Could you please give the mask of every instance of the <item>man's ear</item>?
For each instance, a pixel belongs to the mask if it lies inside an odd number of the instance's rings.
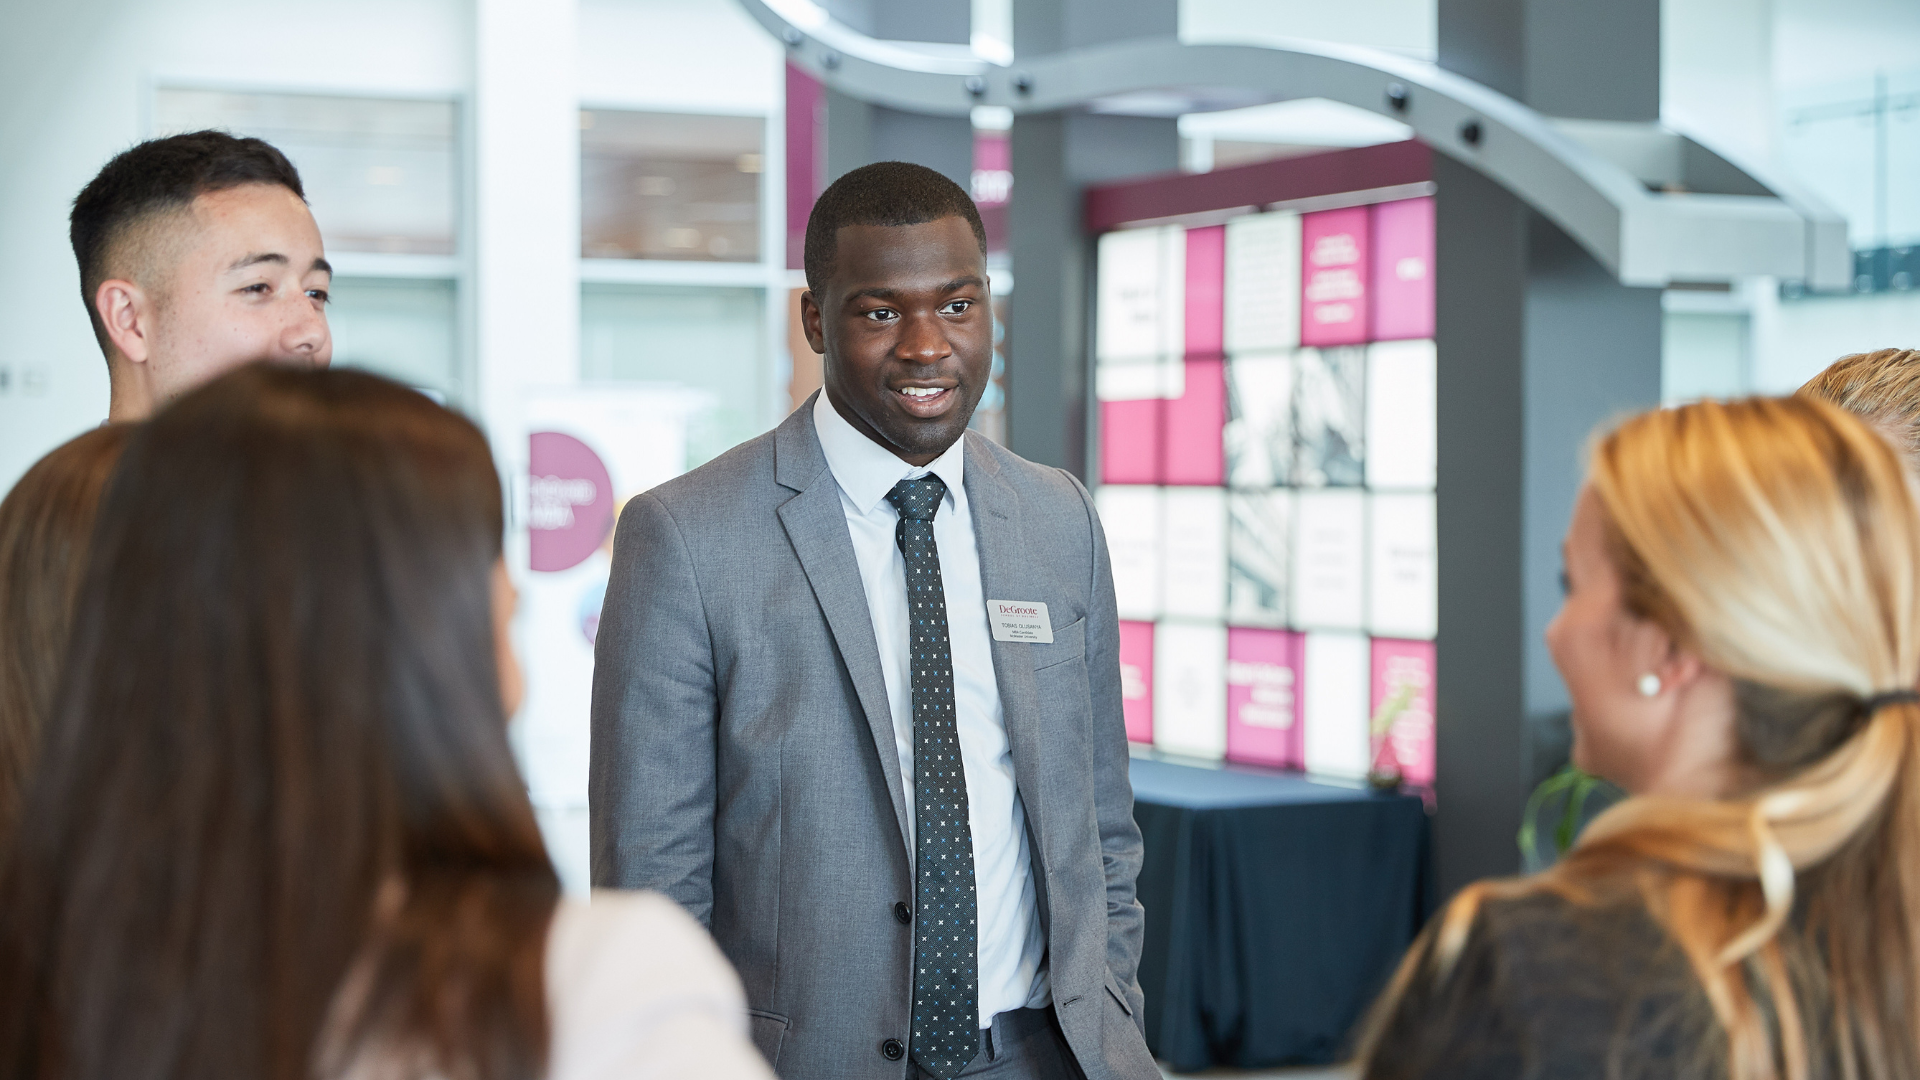
[[[153,301],[140,286],[128,280],[115,278],[102,282],[96,290],[94,299],[95,307],[108,336],[120,354],[132,363],[145,363],[151,356],[155,314]]]
[[[809,346],[816,354],[824,355],[826,351],[822,326],[822,313],[820,307],[811,290],[801,292],[800,300],[802,327]]]

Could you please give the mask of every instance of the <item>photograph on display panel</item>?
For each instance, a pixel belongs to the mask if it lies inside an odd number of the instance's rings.
[[[1242,489],[1259,489],[1290,484],[1293,470],[1294,446],[1292,406],[1294,361],[1290,353],[1275,353],[1231,357],[1226,364],[1227,418],[1223,434],[1226,475],[1229,486]]]
[[[1301,487],[1358,486],[1364,482],[1366,349],[1356,347],[1304,348],[1295,353],[1295,382],[1292,400],[1295,443],[1294,480]]]

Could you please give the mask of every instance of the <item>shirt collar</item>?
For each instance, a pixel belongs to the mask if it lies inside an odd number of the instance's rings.
[[[816,399],[813,412],[817,436],[830,470],[840,487],[862,514],[870,514],[881,506],[895,485],[903,479],[916,479],[930,473],[939,477],[948,488],[944,501],[949,507],[958,507],[963,494],[965,433],[927,467],[912,466],[852,426],[829,401],[824,388]]]

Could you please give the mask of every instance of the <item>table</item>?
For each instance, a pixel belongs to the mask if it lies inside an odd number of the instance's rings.
[[[1331,1062],[1350,1049],[1349,1036],[1430,912],[1429,822],[1420,798],[1314,781],[1298,775],[1229,767],[1202,767],[1137,757],[1131,763],[1136,818],[1144,837],[1144,862],[1137,888],[1147,916],[1140,979],[1146,998],[1147,1042],[1156,1055],[1177,1071],[1197,1071],[1217,1064],[1251,1068]]]

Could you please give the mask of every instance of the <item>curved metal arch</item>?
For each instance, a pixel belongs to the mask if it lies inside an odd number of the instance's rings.
[[[960,47],[882,41],[840,24],[809,0],[738,0],[754,18],[788,45],[790,58],[833,88],[858,99],[899,109],[942,115],[963,115],[976,105],[1010,106],[1016,115],[1106,105],[1106,110],[1174,115],[1301,98],[1327,98],[1406,123],[1422,141],[1506,187],[1568,233],[1624,284],[1643,286],[1765,275],[1806,282],[1814,288],[1844,288],[1852,272],[1844,219],[1812,197],[1677,132],[1651,124],[1557,121],[1481,84],[1430,64],[1374,49],[1287,39],[1242,43],[1192,43],[1169,39],[1144,39],[1077,49],[998,66]],[[1143,99],[1158,99],[1161,109],[1142,108]]]

